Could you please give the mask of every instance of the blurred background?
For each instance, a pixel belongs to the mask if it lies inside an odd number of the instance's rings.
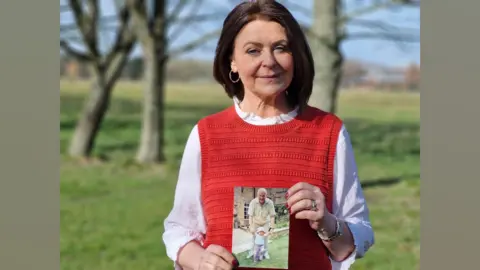
[[[172,269],[172,262],[167,258],[162,240],[163,221],[172,207],[178,167],[189,132],[200,118],[223,109],[232,104],[220,86],[213,81],[212,64],[216,42],[225,16],[240,1],[218,0],[60,0],[60,16],[61,172],[61,268],[65,270],[134,270]],[[420,14],[419,1],[399,0],[314,0],[290,1],[280,1],[288,7],[301,24],[309,40],[316,63],[316,79],[311,104],[337,114],[344,120],[351,135],[361,180],[371,213],[376,242],[365,258],[356,262],[351,269],[418,269],[420,254],[419,217],[420,209],[419,126],[420,114]]]

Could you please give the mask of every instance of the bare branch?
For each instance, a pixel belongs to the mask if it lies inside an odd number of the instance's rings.
[[[60,40],[60,46],[67,54],[72,56],[73,57],[74,57],[80,61],[86,62],[87,61],[91,61],[92,59],[92,57],[85,53],[80,52],[72,47],[70,46],[68,42],[64,40]]]
[[[88,14],[84,12],[81,6],[81,2],[78,0],[70,0],[69,2],[75,18],[76,23],[81,33],[85,43],[90,52],[92,56],[98,60],[99,56],[99,52],[97,46],[97,39],[96,26],[98,18],[98,2],[95,0],[88,0],[89,13]]]
[[[167,18],[167,23],[170,24],[170,22],[179,16],[179,15],[183,10],[188,2],[188,0],[179,0],[177,4],[174,8],[170,14]]]
[[[194,21],[194,17],[199,14],[198,13],[200,9],[199,7],[203,2],[203,0],[196,0],[192,6],[189,13],[186,17],[183,23],[179,23],[179,14],[178,14],[174,16],[170,16],[169,19],[168,24],[171,25],[175,22],[177,22],[176,27],[176,31],[172,31],[173,34],[169,37],[169,42],[173,43],[187,28],[187,26],[190,26]],[[197,17],[197,19],[203,19],[198,17]]]
[[[344,41],[361,40],[380,40],[393,42],[397,47],[399,49],[403,51],[408,51],[408,47],[407,44],[415,44],[420,42],[420,36],[417,34],[413,34],[394,32],[386,33],[388,32],[381,32],[377,33],[369,32],[356,32],[354,33],[346,34],[343,39]]]
[[[128,60],[128,57],[133,47],[134,41],[130,42],[126,41],[121,49],[115,54],[107,68],[106,72],[107,86],[112,87],[115,82],[121,74],[123,68]]]
[[[345,36],[345,40],[350,40],[348,41],[359,39],[375,39],[393,41],[397,42],[416,43],[420,42],[420,36],[413,34],[388,33],[374,33],[366,32],[364,33],[360,32],[356,32],[354,33],[350,33]]]
[[[392,7],[398,5],[408,6],[415,7],[419,7],[420,3],[420,0],[388,0],[384,1],[374,1],[374,3],[368,6],[361,8],[355,10],[347,14],[344,14],[340,17],[339,22],[340,26],[344,24],[348,23],[352,20],[358,17],[372,13],[381,9]],[[284,0],[280,2],[282,2],[292,10],[297,11],[306,16],[312,16],[312,11],[309,9],[290,0]]]
[[[114,43],[108,54],[106,55],[104,65],[108,68],[116,56],[116,54],[120,53],[124,53],[132,47],[135,39],[133,32],[129,27],[130,12],[125,5],[119,9],[118,15],[120,23],[116,34],[116,38]]]
[[[60,38],[64,40],[69,42],[73,42],[82,44],[83,43],[83,39],[81,37],[74,35],[68,35],[64,34],[63,36],[62,34]]]
[[[137,31],[135,31],[139,38],[141,42],[146,42],[147,38],[150,36],[150,32],[145,2],[144,0],[126,0],[126,6],[129,10],[131,15],[133,24]]]
[[[60,33],[71,31],[77,30],[78,28],[76,24],[74,23],[70,24],[68,24],[60,25]]]
[[[97,24],[99,15],[99,5],[97,0],[88,0],[87,3],[88,8],[89,12],[88,21],[89,21],[88,26],[88,30],[84,33],[87,45],[91,51],[94,57],[99,57],[99,52],[97,44],[98,39],[97,36]]]
[[[372,29],[376,29],[381,30],[387,32],[397,32],[401,31],[405,32],[408,31],[413,32],[417,32],[421,31],[417,28],[415,28],[399,27],[389,23],[377,20],[371,20],[353,18],[349,23],[353,25],[360,26]]]
[[[205,14],[191,14],[177,18],[170,22],[173,23],[171,24],[175,23],[175,25],[180,24],[184,25],[185,24],[195,23],[210,21],[223,20],[225,16],[225,12],[223,11],[216,11],[218,12],[214,12]]]
[[[416,6],[415,2],[416,3],[421,1],[419,0],[388,0],[384,1],[375,1],[371,5],[361,8],[355,10],[347,14],[344,14],[340,19],[340,24],[344,24],[357,17],[359,17],[367,14],[372,13],[381,9],[392,7],[401,4],[399,5],[410,6]]]
[[[212,31],[205,34],[199,38],[188,43],[178,47],[172,50],[168,53],[168,57],[170,58],[174,58],[178,55],[193,49],[217,37],[220,35],[221,31],[222,30],[218,29],[213,31]]]
[[[69,4],[74,16],[76,24],[80,27],[78,28],[83,28],[85,23],[84,20],[84,13],[80,2],[76,0],[70,0],[69,3]]]
[[[152,35],[156,37],[163,36],[165,31],[166,31],[167,26],[166,21],[166,0],[156,0],[153,4],[153,16],[151,24],[150,33]]]

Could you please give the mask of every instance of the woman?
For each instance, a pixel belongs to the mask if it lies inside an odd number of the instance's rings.
[[[275,1],[249,1],[237,5],[225,19],[214,62],[214,76],[235,104],[225,110],[201,119],[193,129],[187,141],[180,169],[173,208],[165,221],[165,231],[163,238],[169,256],[174,262],[176,269],[204,270],[209,269],[236,269],[238,262],[232,254],[233,187],[240,186],[275,188],[289,188],[287,194],[287,205],[290,215],[289,270],[326,269],[348,269],[355,259],[363,257],[374,241],[368,210],[357,175],[357,171],[349,136],[341,120],[334,115],[306,105],[312,91],[314,67],[310,49],[299,25],[286,8]]]

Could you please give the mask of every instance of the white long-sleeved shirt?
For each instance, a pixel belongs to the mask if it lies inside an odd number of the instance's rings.
[[[192,240],[196,240],[202,243],[206,232],[206,226],[201,201],[201,152],[198,128],[195,124],[190,134],[185,147],[180,167],[173,208],[164,222],[165,231],[162,237],[166,247],[167,256],[175,263],[177,259],[178,251],[186,244]],[[369,212],[358,177],[356,164],[350,138],[345,126],[342,126],[337,143],[334,165],[334,192],[332,210],[333,214],[338,218],[345,221],[351,230],[354,239],[355,249],[349,257],[341,262],[331,259],[333,270],[344,270],[349,269],[356,259],[363,257],[374,243],[374,236],[369,217]],[[290,121],[297,115],[298,107],[286,114],[268,118],[262,118],[254,114],[241,111],[238,100],[234,98],[235,110],[243,120],[256,125],[272,125]],[[175,270],[181,270],[181,267],[174,263]]]

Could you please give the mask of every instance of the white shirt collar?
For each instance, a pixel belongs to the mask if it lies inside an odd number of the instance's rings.
[[[291,111],[287,113],[276,116],[264,118],[250,112],[245,112],[241,110],[239,104],[240,104],[240,100],[236,97],[234,97],[233,100],[234,101],[235,109],[238,115],[245,121],[251,124],[260,125],[268,125],[279,124],[288,122],[296,117],[298,113],[298,106],[296,107]]]

